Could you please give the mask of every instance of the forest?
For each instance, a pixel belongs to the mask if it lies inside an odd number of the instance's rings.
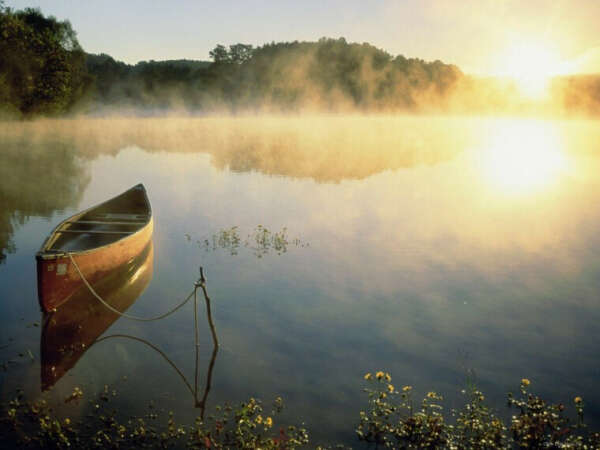
[[[158,115],[170,112],[202,113],[273,112],[490,112],[509,111],[524,104],[516,101],[515,86],[488,79],[479,79],[466,75],[456,65],[392,55],[368,43],[351,43],[342,38],[322,38],[315,42],[271,42],[258,47],[240,43],[228,46],[219,44],[210,53],[211,61],[177,60],[139,62],[133,65],[117,61],[107,54],[88,54],[82,48],[70,23],[45,15],[38,9],[13,10],[0,4],[0,118],[23,118],[74,114],[97,115],[111,114]],[[575,77],[553,80],[553,95],[565,110],[593,114],[600,109],[600,77]]]

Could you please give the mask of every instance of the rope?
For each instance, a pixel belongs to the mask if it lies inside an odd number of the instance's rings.
[[[168,356],[164,352],[154,345],[148,341],[144,339],[135,336],[123,334],[115,334],[111,335],[105,336],[94,341],[93,345],[109,339],[116,338],[124,338],[129,339],[140,342],[146,345],[155,351],[164,358],[167,363],[176,371],[181,378],[192,395],[196,395],[195,391],[187,380],[185,376],[182,372]]]
[[[195,345],[195,362],[194,389],[191,385],[183,373],[169,357],[161,350],[147,340],[130,335],[120,334],[109,335],[98,339],[93,342],[92,346],[102,341],[112,338],[126,338],[140,342],[148,346],[160,354],[166,361],[178,374],[190,392],[194,397],[196,407],[200,408],[200,417],[203,421],[207,399],[211,386],[212,375],[219,347],[217,336],[211,313],[210,300],[206,290],[206,280],[201,266],[200,268],[200,278],[195,284],[195,288],[193,292],[194,300]],[[206,304],[208,321],[213,339],[213,349],[207,375],[203,396],[201,400],[198,400],[198,383],[199,341],[197,311],[197,287],[201,287],[204,295]],[[94,292],[90,287],[90,291]],[[85,280],[79,271],[84,281]],[[74,263],[78,271],[76,264]]]
[[[195,287],[188,297],[172,309],[158,316],[149,318],[144,318],[127,314],[114,308],[104,300],[96,292],[84,276],[74,259],[71,253],[66,252],[68,256],[83,282],[94,296],[109,310],[123,317],[133,320],[145,322],[156,321],[164,318],[170,315],[185,305],[194,295],[196,293],[197,287]]]

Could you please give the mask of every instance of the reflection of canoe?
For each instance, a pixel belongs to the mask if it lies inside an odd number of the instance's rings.
[[[44,313],[41,341],[41,374],[42,390],[46,390],[53,386],[79,359],[90,346],[120,316],[103,306],[85,286],[81,286],[71,297],[70,301],[61,306],[55,313]],[[153,247],[151,241],[137,257],[123,264],[94,284],[94,289],[106,302],[119,311],[126,311],[145,289],[152,277],[153,269]]]
[[[110,272],[138,255],[151,239],[153,228],[151,207],[143,185],[139,184],[127,191],[101,204],[74,215],[59,224],[45,241],[37,256],[38,294],[41,307],[46,312],[55,309],[66,301],[84,284],[68,255],[69,253],[87,280],[92,284],[105,277]]]

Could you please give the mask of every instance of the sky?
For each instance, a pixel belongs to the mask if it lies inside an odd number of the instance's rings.
[[[6,6],[14,8],[39,7],[44,14],[71,21],[83,48],[89,53],[106,53],[121,61],[135,63],[141,60],[190,59],[208,60],[210,50],[218,44],[230,45],[240,42],[257,46],[274,41],[315,41],[322,37],[344,37],[350,42],[368,42],[392,54],[457,64],[464,72],[480,75],[501,75],[516,70],[515,66],[530,64],[538,69],[557,73],[600,73],[600,0],[378,0],[309,0],[297,1],[275,0],[235,1],[174,0],[170,1],[144,0],[6,0]]]

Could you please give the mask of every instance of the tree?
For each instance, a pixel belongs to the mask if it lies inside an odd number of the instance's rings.
[[[234,45],[230,45],[228,51],[224,45],[219,44],[212,50],[209,53],[210,57],[213,58],[214,62],[218,63],[241,64],[250,60],[254,50],[252,45],[238,43]]]
[[[209,52],[210,57],[212,58],[215,63],[219,63],[228,62],[229,56],[227,50],[223,45],[219,44],[214,48],[214,49]]]
[[[0,55],[0,102],[6,103],[25,115],[44,113],[61,113],[66,111],[79,99],[90,80],[85,67],[85,55],[77,40],[76,35],[68,21],[58,21],[52,16],[46,17],[37,9],[28,8],[21,11],[13,11],[9,8],[1,7],[0,12]]]
[[[253,50],[253,46],[245,44],[238,43],[229,47],[229,60],[233,63],[237,64],[241,64],[249,60],[252,56]]]

